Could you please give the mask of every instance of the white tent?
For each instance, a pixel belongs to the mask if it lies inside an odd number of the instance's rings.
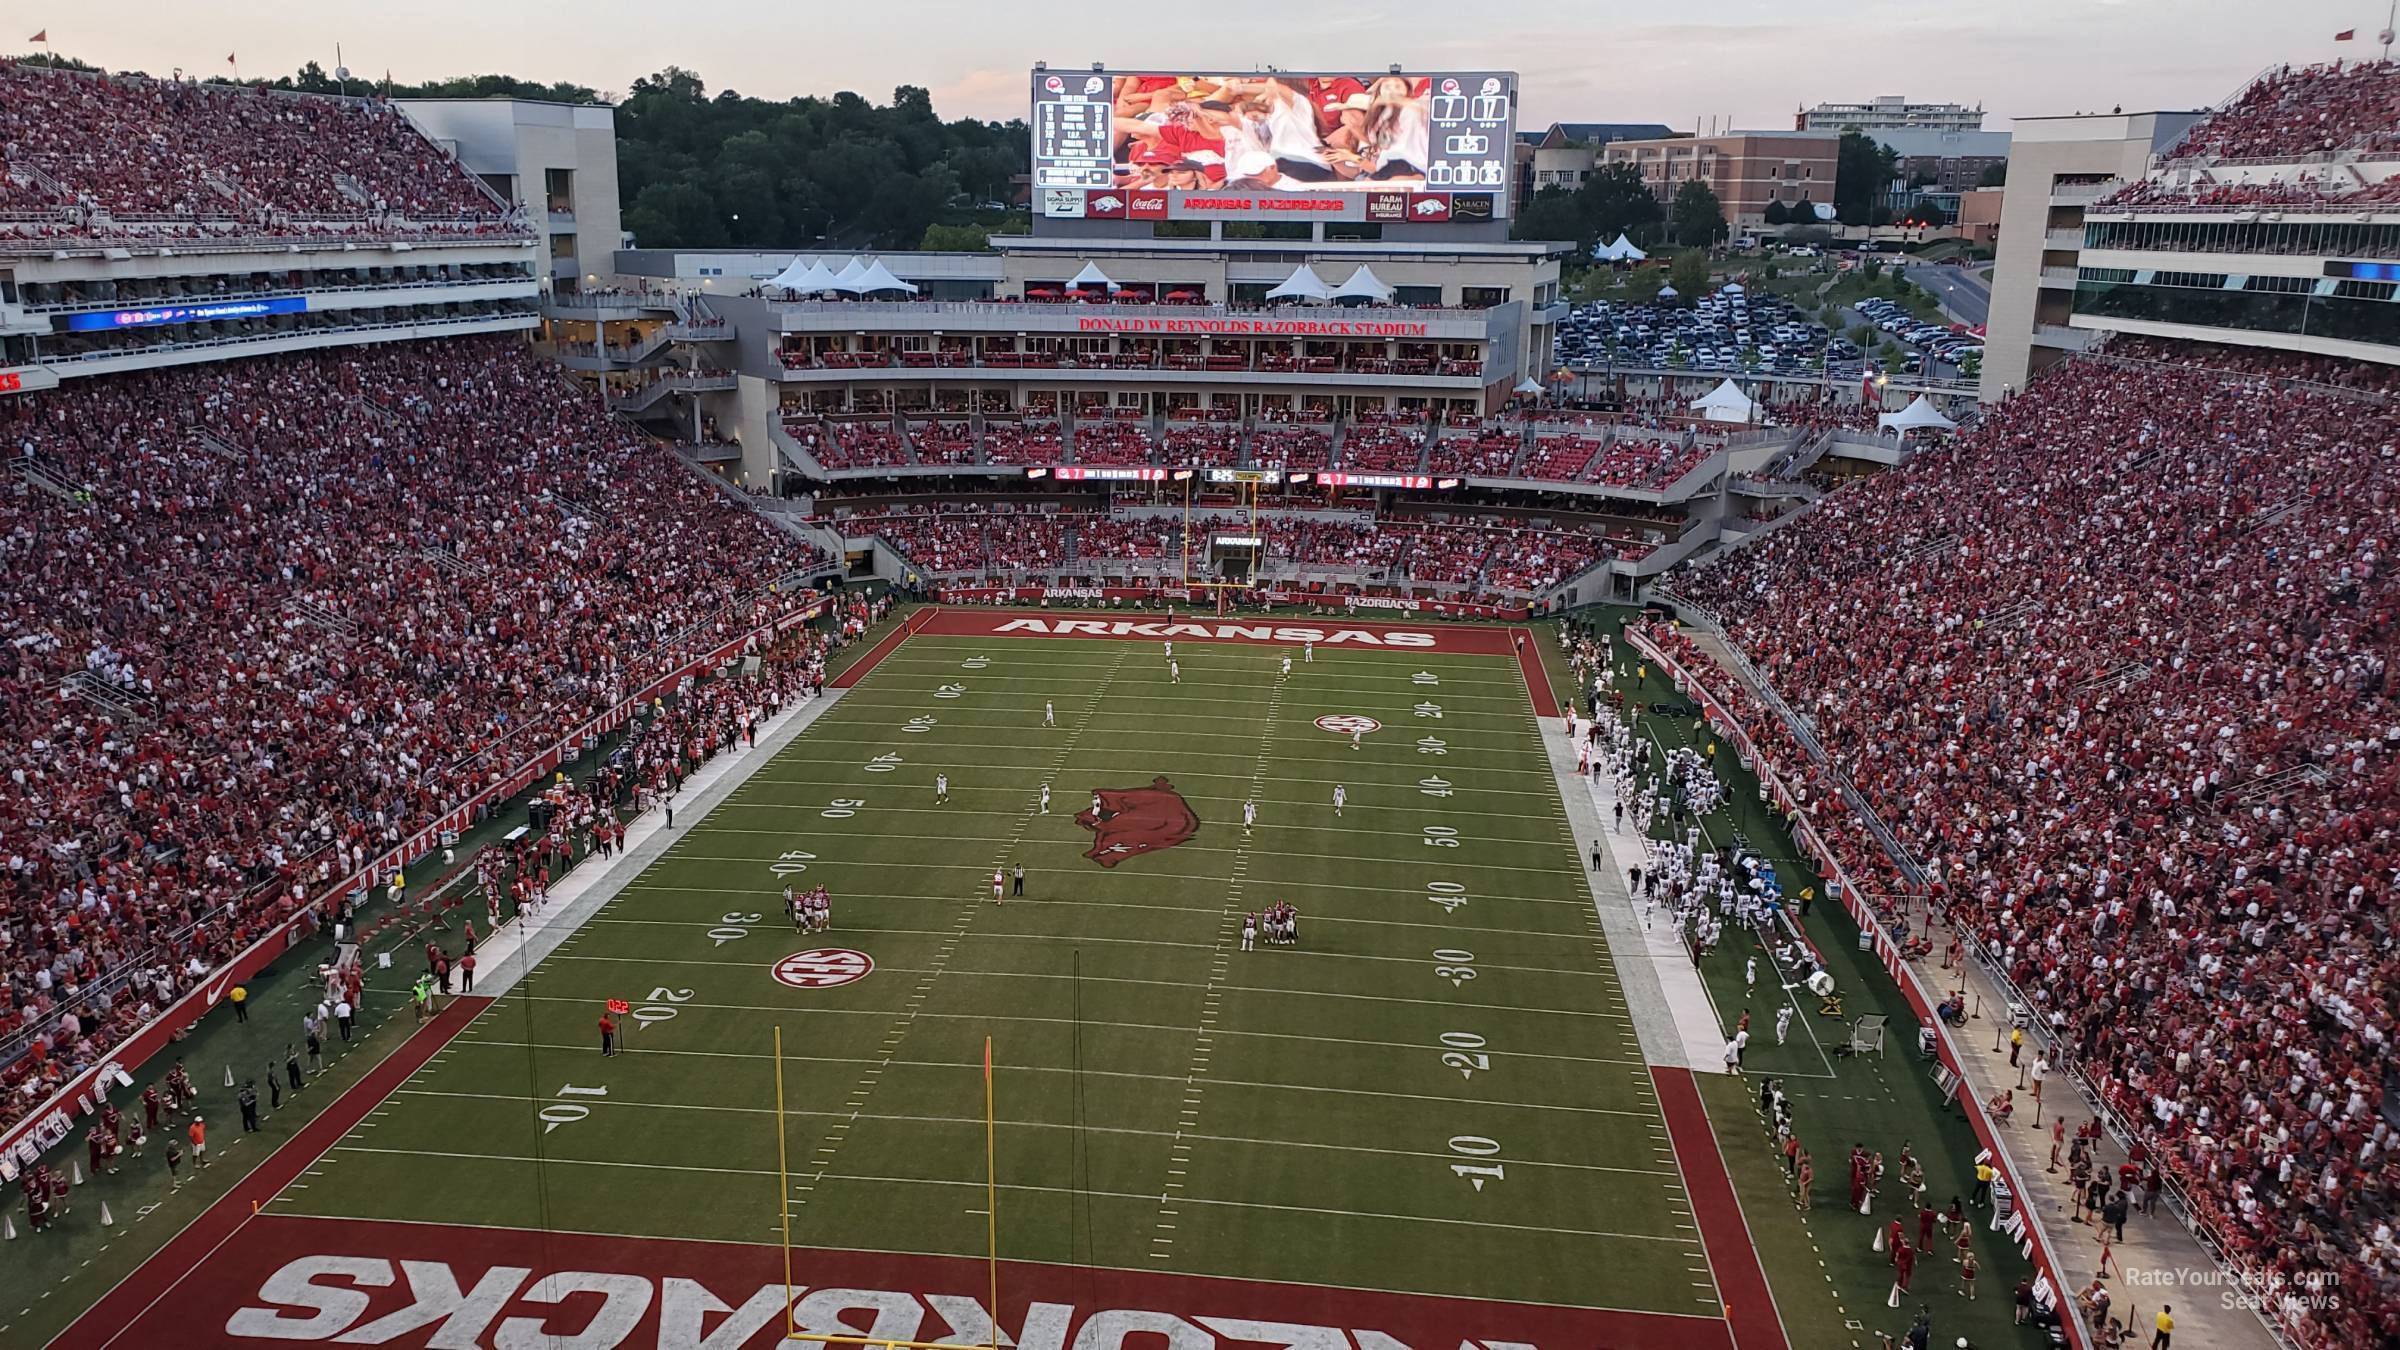
[[[1087,262],[1071,281],[1067,283],[1067,289],[1100,289],[1110,291],[1118,289],[1117,285],[1102,272],[1094,262]]]
[[[1520,394],[1539,395],[1546,392],[1545,386],[1538,380],[1529,377],[1515,387],[1515,392]]]
[[[1362,299],[1380,302],[1391,300],[1393,289],[1374,275],[1368,266],[1361,264],[1343,284],[1332,292],[1334,299]]]
[[[1680,294],[1672,285],[1662,285],[1655,297],[1662,300],[1678,298]]]
[[[844,267],[834,274],[824,289],[834,290],[855,291],[855,285],[866,273],[868,269],[866,263],[859,257],[853,256]]]
[[[799,291],[810,289],[802,284],[811,271],[822,271],[821,265],[817,260],[795,257],[789,265],[762,283],[767,288]]]
[[[1912,430],[1952,430],[1958,425],[1935,408],[1924,394],[1920,394],[1900,412],[1880,414],[1878,419],[1879,429],[1897,431],[1903,434]]]
[[[1323,301],[1332,298],[1333,293],[1323,280],[1303,264],[1296,268],[1288,278],[1266,293],[1266,299],[1297,299]]]
[[[834,289],[835,275],[822,261],[811,259],[805,269],[795,274],[790,269],[767,284],[785,288],[797,293],[807,295],[821,294]]]
[[[853,285],[851,289],[860,294],[895,291],[915,293],[918,288],[896,277],[880,259],[876,259]]]
[[[1647,259],[1647,254],[1631,243],[1627,235],[1621,232],[1617,239],[1611,243],[1595,247],[1593,256],[1596,260],[1609,261],[1641,261]]]
[[[1745,287],[1735,282],[1729,282],[1720,288],[1720,293],[1728,295],[1741,295],[1746,293]]]
[[[1702,412],[1707,420],[1721,422],[1750,422],[1756,406],[1730,379],[1725,379],[1707,395],[1689,405],[1692,409]]]

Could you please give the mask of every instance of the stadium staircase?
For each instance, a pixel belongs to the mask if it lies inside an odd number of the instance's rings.
[[[114,684],[87,671],[75,671],[61,678],[57,687],[62,698],[71,698],[89,705],[116,722],[128,725],[143,725],[153,720],[158,710],[157,701],[148,695]]]
[[[1503,477],[1514,479],[1522,477],[1523,466],[1535,443],[1535,436],[1530,422],[1520,430],[1520,441],[1517,452]]]
[[[780,418],[769,420],[768,429],[771,442],[783,459],[807,478],[822,482],[828,479],[828,472],[819,460],[794,437],[790,433]]]
[[[353,621],[325,607],[297,596],[286,598],[283,606],[284,612],[301,621],[341,637],[347,637],[355,632],[356,626]]]
[[[482,575],[489,571],[487,566],[465,558],[451,550],[439,548],[425,548],[416,551],[414,555],[446,573],[453,575]]]
[[[76,506],[87,508],[91,505],[88,494],[38,457],[27,455],[17,457],[14,461],[17,477],[30,487]]]

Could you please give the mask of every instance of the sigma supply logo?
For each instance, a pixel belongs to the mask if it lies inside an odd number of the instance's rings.
[[[1366,195],[1365,204],[1366,220],[1379,222],[1401,222],[1407,220],[1409,194],[1402,192],[1374,192]]]
[[[1018,618],[1004,622],[992,630],[995,635],[1018,633],[1041,636],[1136,637],[1169,639],[1177,637],[1293,644],[1302,643],[1388,647],[1429,648],[1438,645],[1433,634],[1419,631],[1346,628],[1332,629],[1274,624],[1216,623],[1170,623],[1151,621]]]
[[[967,1346],[996,1343],[1029,1350],[1120,1350],[1154,1347],[1195,1350],[1537,1350],[1525,1333],[1489,1329],[1493,1316],[1463,1305],[1429,1301],[1415,1312],[1436,1324],[1381,1330],[1348,1322],[1323,1324],[1143,1308],[1097,1307],[1034,1299],[1000,1318],[1012,1325],[997,1329],[981,1295],[810,1283],[788,1290],[781,1279],[755,1285],[672,1276],[657,1278],[616,1269],[537,1271],[523,1266],[327,1254],[298,1257],[276,1269],[224,1320],[222,1338],[246,1345],[300,1342],[377,1343],[400,1347],[573,1345],[582,1350],[629,1350],[636,1346],[699,1350],[765,1350],[808,1343],[782,1339],[787,1315],[799,1333]]]
[[[1048,188],[1043,191],[1045,217],[1053,218],[1082,218],[1085,214],[1085,193],[1079,189]]]
[[[778,982],[790,987],[811,990],[837,987],[861,981],[874,970],[874,961],[866,954],[852,949],[821,948],[796,953],[781,959],[772,967],[772,974]]]
[[[1094,789],[1097,805],[1077,813],[1076,822],[1094,834],[1093,846],[1083,856],[1108,869],[1130,858],[1178,846],[1194,837],[1201,822],[1166,777],[1158,777],[1146,788]]]
[[[1088,218],[1101,219],[1123,219],[1127,217],[1129,204],[1126,194],[1115,191],[1096,191],[1086,194],[1085,213]]]

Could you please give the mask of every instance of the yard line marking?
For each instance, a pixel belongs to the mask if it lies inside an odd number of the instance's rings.
[[[637,881],[628,883],[627,888],[691,894],[758,897],[759,888],[703,886]],[[1044,908],[1067,906],[1169,910],[1187,914],[1193,912],[1189,905],[1158,905],[1127,902],[1059,899],[1042,901]],[[1479,892],[1477,899],[1496,902],[1566,905],[1588,908],[1589,900],[1501,895]],[[1310,890],[1361,891],[1389,898],[1393,886],[1311,881]],[[944,900],[948,897],[920,894],[845,892],[853,898],[904,901]],[[689,860],[757,865],[770,860],[759,856],[729,857],[710,855],[686,855]],[[1461,864],[1470,871],[1474,864]]]
[[[913,990],[909,1004],[892,1026],[887,1049],[897,1048],[916,1019],[937,981],[948,967],[960,943],[983,908],[980,894],[971,890],[956,925]],[[1121,649],[1056,755],[1046,784],[1059,773],[1118,676],[1132,647]],[[1024,805],[1018,823],[994,860],[994,879],[1024,840],[1025,832],[1034,816],[1030,800],[1019,796]],[[849,1103],[855,1120],[858,1108],[866,1102],[891,1061],[888,1057],[866,1069]],[[795,1203],[804,1207],[823,1173],[821,1169],[805,1184]],[[675,962],[679,964],[732,964],[723,962]],[[830,1142],[838,1146],[840,1139],[838,1132]]]
[[[1237,926],[1249,921],[1238,917],[1250,859],[1254,827],[1246,824],[1240,836],[1226,894],[1217,918],[1217,937],[1186,1078],[1188,1086],[1180,1123],[1186,1128],[1196,1125],[1203,1086],[1199,1079],[1208,1072],[1206,1049],[1218,1018],[1220,993],[1229,980],[1229,949]],[[1266,783],[1286,681],[1280,679],[1273,685],[1257,745],[1249,789],[1251,799],[1262,794]],[[1169,1150],[1169,1169],[1185,1169],[1190,1161],[1190,1142],[1180,1129]],[[1172,1255],[1172,1237],[1154,1237],[1153,1256]],[[1160,1213],[1168,1214],[1166,1189],[1180,1188],[1182,1183],[1170,1181],[1161,1191]],[[1162,1223],[1158,1227],[1171,1232],[1173,1226]]]
[[[1321,1045],[1345,1045],[1390,1048],[1421,1054],[1425,1048],[1421,1043],[1337,1037],[1291,1033],[1217,1028],[1212,1035],[1301,1041]],[[1511,1050],[1495,1059],[1532,1059],[1627,1067],[1646,1076],[1647,1064],[1638,1058],[1616,1058]],[[775,1058],[769,1053],[739,1051],[651,1048],[640,1052],[645,1056],[682,1056],[766,1060]],[[587,1050],[587,1042],[537,1042],[478,1039],[474,1045],[532,1049]],[[1101,1022],[1087,1019],[1083,1025],[1127,1029],[1137,1028],[1184,1034],[1190,1031],[1188,1027],[1152,1024]],[[969,1060],[896,1061],[906,1067],[981,1068]],[[785,1054],[786,1062],[821,1062],[865,1063],[863,1058]],[[1008,1070],[1016,1072],[1072,1072],[1061,1066],[1019,1065]]]
[[[1697,1246],[1697,1239],[1657,1234],[1496,1222],[1383,1212],[1193,1197],[1179,1197],[1178,1204],[1410,1223],[1422,1223],[1568,1236],[1626,1240],[1683,1247]],[[538,1158],[521,1155],[475,1153],[452,1150],[367,1149],[359,1152],[516,1164],[661,1170],[746,1176],[773,1176],[773,1170],[718,1166],[708,1167],[645,1162],[574,1158],[554,1155]],[[927,1186],[983,1188],[986,1180],[847,1174],[831,1178],[837,1182],[876,1185]],[[1150,1201],[1152,1194],[1016,1183],[999,1183],[998,1190],[1026,1193]]]
[[[669,957],[654,955],[616,956],[558,953],[551,959],[655,965],[694,965],[749,968],[756,965],[755,960],[734,960],[705,957]],[[1298,948],[1274,953],[1272,960],[1313,957],[1330,960],[1366,961],[1423,966],[1423,957],[1387,956],[1355,952],[1313,951]],[[1575,977],[1579,979],[1602,978],[1604,973],[1593,969],[1525,966],[1482,961],[1479,970]],[[1213,988],[1213,984],[1086,974],[1085,980],[1101,983],[1125,983],[1180,988]],[[1056,971],[1008,971],[963,969],[948,972],[960,976],[1056,980]],[[1238,992],[1291,992],[1311,995],[1369,997],[1299,989],[1288,990],[1237,984],[1224,986]],[[924,969],[879,963],[877,969],[888,972],[912,973]],[[1201,944],[1161,942],[1152,945],[1197,949]],[[860,932],[893,932],[922,934],[921,930],[867,929]],[[959,935],[952,931],[942,951],[949,953]],[[1051,940],[1076,942],[1071,935],[1063,935]],[[1021,935],[978,935],[1012,937]]]

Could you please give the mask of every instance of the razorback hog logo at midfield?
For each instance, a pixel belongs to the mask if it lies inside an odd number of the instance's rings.
[[[1195,813],[1165,777],[1158,777],[1147,787],[1093,790],[1101,805],[1078,812],[1075,820],[1096,837],[1084,856],[1107,869],[1131,857],[1176,846],[1194,837],[1200,823]]]

